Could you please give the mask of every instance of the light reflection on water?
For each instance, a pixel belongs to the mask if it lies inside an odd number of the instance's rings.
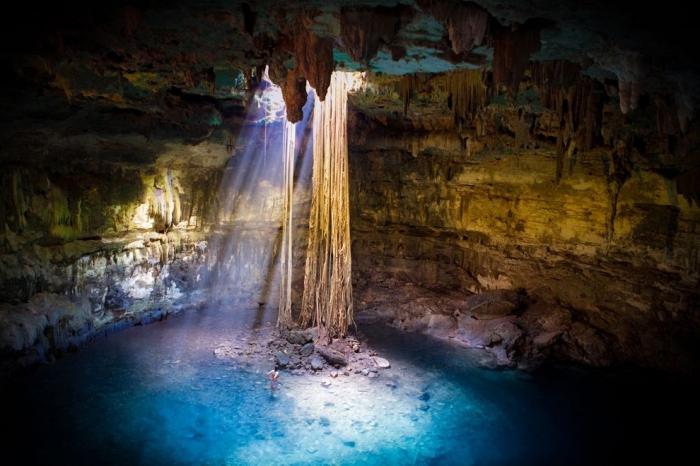
[[[272,363],[245,365],[217,359],[211,351],[238,333],[240,346],[247,347],[251,332],[239,333],[234,323],[243,311],[211,310],[181,314],[162,323],[128,329],[100,340],[22,379],[9,419],[20,439],[13,447],[23,447],[26,460],[57,464],[229,465],[248,464],[559,464],[586,463],[602,456],[617,453],[610,448],[626,443],[624,431],[632,421],[619,402],[628,387],[618,380],[567,373],[535,375],[477,369],[474,355],[415,335],[402,335],[386,329],[364,329],[382,355],[390,359],[393,367],[374,380],[357,374],[330,379],[327,375],[293,376],[283,372],[280,389],[271,395],[264,375]],[[331,380],[330,388],[321,385],[322,380]]]

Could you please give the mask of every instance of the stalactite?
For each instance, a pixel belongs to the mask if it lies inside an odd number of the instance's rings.
[[[449,73],[447,77],[447,89],[449,93],[450,105],[454,116],[455,124],[459,126],[473,121],[477,113],[486,103],[486,87],[483,80],[483,71],[479,69],[477,70],[462,70]]]
[[[654,100],[656,107],[656,117],[657,133],[660,140],[664,145],[664,150],[670,154],[675,154],[679,152],[683,152],[680,147],[686,146],[688,129],[692,116],[692,109],[691,105],[683,96],[676,93],[675,95],[655,95]]]
[[[287,119],[290,123],[295,123],[302,120],[303,116],[303,107],[307,99],[306,82],[304,78],[297,76],[297,71],[296,70],[288,70],[286,79],[281,85],[282,94],[285,102]]]
[[[517,92],[521,80],[527,67],[531,54],[539,49],[540,41],[539,33],[540,27],[535,23],[528,21],[523,24],[514,24],[510,27],[499,26],[495,29],[494,38],[493,75],[495,84],[504,84],[513,92]]]
[[[631,156],[628,143],[619,139],[615,144],[615,148],[612,151],[609,159],[603,159],[607,166],[607,188],[610,208],[608,220],[606,226],[606,234],[607,250],[611,247],[614,237],[616,216],[620,191],[631,175],[632,171],[632,167]]]
[[[281,328],[289,326],[292,322],[291,299],[292,265],[293,226],[292,228],[293,212],[294,158],[295,151],[296,125],[288,120],[285,123],[285,131],[283,139],[283,188],[282,245],[280,255],[280,294],[277,325]]]
[[[560,60],[531,63],[531,69],[532,79],[538,90],[541,104],[545,107],[552,110],[557,110],[561,107],[562,89],[567,89],[575,85],[577,80],[581,77],[581,69],[579,65],[567,61]]]
[[[306,101],[305,85],[306,81],[313,87],[320,99],[324,99],[329,85],[334,66],[333,55],[334,39],[330,37],[321,37],[310,29],[313,23],[312,18],[301,15],[290,23],[275,46],[274,51],[268,62],[270,79],[283,89],[283,95],[287,109],[287,117],[293,122],[300,121],[302,113],[301,109]],[[294,62],[294,68],[288,71],[285,65],[293,56]]]
[[[332,76],[328,95],[324,103],[317,97],[315,101],[313,123],[314,148],[313,153],[312,196],[309,224],[309,233],[300,321],[303,326],[314,325],[319,327],[322,335],[329,338],[345,335],[348,327],[353,321],[352,285],[351,278],[351,250],[349,216],[349,188],[347,132],[347,93],[355,81],[354,74],[335,71]]]
[[[604,88],[600,83],[582,75],[578,65],[562,61],[551,62],[535,63],[531,65],[532,79],[539,93],[541,104],[546,108],[553,111],[558,117],[557,151],[559,156],[556,177],[558,181],[563,176],[564,158],[569,158],[572,162],[577,150],[589,150],[596,146],[601,138],[602,118],[604,99]]]
[[[674,99],[676,110],[676,115],[678,120],[680,132],[685,135],[688,131],[688,127],[693,117],[694,109],[692,98],[683,93],[676,93]]]
[[[452,1],[419,0],[419,5],[431,14],[444,25],[447,30],[452,49],[455,54],[465,53],[482,44],[485,38],[490,17],[487,11],[476,4],[469,2],[465,3],[460,0]]]
[[[408,22],[414,10],[403,5],[398,5],[394,7],[344,7],[341,12],[341,37],[344,48],[353,60],[366,65],[377,53],[381,45],[390,45],[401,27],[402,23]]]
[[[399,82],[399,93],[403,103],[403,109],[404,115],[407,115],[408,110],[412,96],[416,92],[417,84],[417,79],[415,74],[411,74],[407,75],[404,75]]]
[[[637,109],[640,94],[640,87],[638,82],[634,81],[630,81],[623,79],[618,79],[618,91],[621,113],[626,114]]]
[[[309,25],[306,24],[299,28],[295,35],[294,46],[294,57],[296,65],[296,78],[305,78],[314,89],[321,100],[325,99],[326,93],[329,86],[334,66],[333,55],[333,50],[334,40],[329,37],[320,37],[316,34],[308,29]]]

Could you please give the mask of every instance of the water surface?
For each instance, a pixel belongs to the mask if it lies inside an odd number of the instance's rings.
[[[96,340],[80,351],[18,378],[3,390],[4,422],[11,432],[3,436],[7,456],[20,458],[16,464],[125,465],[419,464],[460,465],[626,464],[641,459],[658,458],[665,462],[692,449],[696,434],[683,423],[698,421],[695,385],[649,373],[606,373],[570,370],[550,370],[532,374],[481,369],[476,362],[482,356],[423,337],[374,326],[362,329],[378,352],[393,364],[374,379],[355,374],[331,379],[328,375],[294,376],[284,373],[278,391],[270,392],[264,374],[272,365],[218,360],[212,352],[220,343],[235,344],[244,352],[266,342],[251,331],[240,332],[255,320],[271,325],[250,311],[217,309],[182,314],[152,325],[136,327]]]

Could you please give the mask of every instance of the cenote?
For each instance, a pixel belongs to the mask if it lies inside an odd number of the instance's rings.
[[[679,14],[682,5],[592,1],[442,0],[145,1],[15,5],[0,21],[0,303],[1,463],[17,465],[537,465],[672,464],[692,455],[700,406],[697,400],[700,345],[700,128],[696,114],[700,98],[694,17]]]
[[[188,464],[477,464],[597,464],[643,458],[671,459],[691,450],[692,433],[681,426],[700,415],[691,401],[696,392],[677,383],[661,382],[644,373],[604,374],[580,370],[550,370],[533,374],[480,368],[480,355],[415,334],[404,334],[386,327],[365,328],[367,340],[391,360],[392,367],[374,379],[357,374],[335,378],[285,374],[275,391],[269,390],[265,365],[244,362],[240,367],[215,357],[211,349],[236,337],[241,348],[264,343],[274,322],[264,322],[254,336],[232,324],[231,311],[209,310],[192,315],[180,315],[148,327],[134,327],[91,343],[84,350],[18,379],[8,394],[13,401],[3,418],[13,428],[9,450],[26,464],[130,464],[147,465]],[[321,383],[330,378],[330,387]]]

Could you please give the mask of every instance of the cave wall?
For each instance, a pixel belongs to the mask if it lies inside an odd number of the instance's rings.
[[[654,365],[679,366],[685,364],[698,326],[698,280],[700,269],[700,206],[677,192],[676,182],[639,163],[617,191],[610,151],[587,151],[567,163],[563,176],[557,178],[558,151],[548,144],[520,145],[513,136],[485,137],[468,147],[454,130],[446,129],[439,118],[367,117],[366,112],[355,117],[356,135],[351,146],[353,258],[357,281],[407,283],[433,290],[459,290],[464,296],[451,301],[435,297],[436,305],[423,308],[417,301],[388,317],[400,326],[428,330],[431,314],[454,321],[443,323],[453,334],[468,294],[492,290],[520,290],[527,294],[531,307],[543,308],[548,316],[567,316],[555,327],[557,351],[564,357],[595,365],[634,361]]]
[[[209,208],[210,191],[218,189],[219,172],[210,168],[171,168],[157,164],[115,163],[89,159],[83,165],[77,162],[46,164],[34,159],[34,166],[14,159],[3,162],[1,210],[4,223],[0,243],[1,352],[13,359],[28,364],[73,347],[102,331],[160,318],[181,308],[184,294],[197,287],[198,271],[204,264],[207,245],[204,229],[203,213]]]
[[[148,138],[117,125],[108,133],[101,127],[90,126],[78,137],[58,137],[56,127],[47,127],[41,122],[29,122],[17,131],[34,134],[43,143],[41,147],[29,146],[26,137],[16,132],[0,152],[1,193],[0,210],[4,223],[0,236],[0,364],[7,362],[9,368],[49,359],[101,333],[162,318],[181,310],[210,306],[258,306],[267,313],[276,311],[279,271],[276,266],[281,239],[282,188],[281,139],[282,120],[264,126],[251,111],[251,119],[229,121],[221,128],[214,128],[204,141],[186,141],[177,133]],[[299,155],[296,171],[294,256],[295,298],[301,297],[309,199],[310,160]],[[308,145],[308,131],[300,133],[300,148]],[[158,132],[164,132],[160,122],[152,122]]]

